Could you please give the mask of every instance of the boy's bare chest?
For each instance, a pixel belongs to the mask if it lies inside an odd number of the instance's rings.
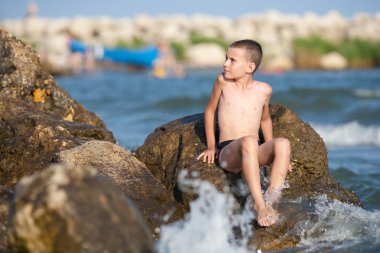
[[[220,103],[220,107],[221,106],[228,110],[232,110],[236,112],[245,113],[261,111],[265,101],[265,97],[261,91],[257,89],[244,90],[232,89],[227,89],[223,92]]]

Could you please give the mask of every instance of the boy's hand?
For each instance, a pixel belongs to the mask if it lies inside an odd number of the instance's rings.
[[[210,148],[200,154],[197,158],[197,160],[200,160],[203,156],[203,162],[206,162],[210,164],[210,163],[214,163],[215,159],[217,155],[217,151],[216,153],[215,149],[210,149]]]
[[[292,172],[293,167],[291,163],[289,163],[289,167],[288,168],[289,172]]]

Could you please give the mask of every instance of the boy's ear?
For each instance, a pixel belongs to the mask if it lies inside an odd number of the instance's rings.
[[[249,73],[253,73],[254,69],[255,71],[256,65],[256,64],[252,62],[250,62],[248,67],[249,69]]]

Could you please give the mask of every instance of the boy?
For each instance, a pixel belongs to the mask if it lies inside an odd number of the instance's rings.
[[[217,76],[209,102],[205,109],[205,126],[207,142],[207,150],[201,153],[197,159],[203,158],[203,162],[214,163],[216,157],[221,167],[228,172],[237,173],[242,171],[246,182],[253,198],[257,221],[260,226],[270,226],[276,222],[278,215],[272,206],[274,201],[278,201],[286,177],[287,171],[291,170],[290,161],[290,142],[284,138],[273,139],[272,124],[269,112],[269,106],[272,90],[270,85],[253,79],[253,75],[261,63],[262,51],[260,44],[252,40],[240,40],[231,44],[227,52],[223,73]],[[270,185],[266,192],[266,202],[261,191],[260,176],[260,165],[267,165],[273,163],[270,179]],[[216,145],[214,132],[215,112],[218,107],[218,120],[220,136]],[[259,146],[259,130],[260,126],[262,131],[265,142]]]

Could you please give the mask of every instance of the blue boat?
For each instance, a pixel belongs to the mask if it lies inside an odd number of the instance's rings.
[[[83,43],[77,40],[72,39],[69,43],[70,50],[75,53],[75,52],[84,54],[90,50],[92,50],[94,54],[95,59],[98,60],[110,61],[118,63],[121,63],[143,67],[153,67],[154,62],[158,56],[159,52],[157,47],[151,46],[140,49],[113,48],[104,47],[100,46],[90,46]]]

